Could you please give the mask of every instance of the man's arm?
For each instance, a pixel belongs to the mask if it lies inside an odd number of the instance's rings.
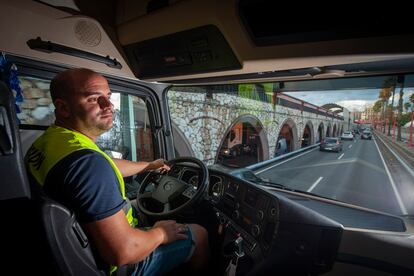
[[[185,239],[188,237],[184,234],[187,228],[183,225],[171,220],[167,221],[158,221],[151,230],[144,231],[131,227],[126,220],[124,212],[121,210],[111,216],[95,222],[87,223],[82,225],[94,245],[97,249],[104,261],[113,265],[120,265],[136,263],[142,260],[160,245],[172,242],[181,239]]]
[[[115,265],[138,262],[150,254],[155,248],[161,244],[185,237],[180,230],[183,226],[172,221],[165,221],[156,223],[153,229],[146,232],[132,228],[129,224],[122,209],[125,203],[121,195],[118,180],[112,168],[104,156],[92,150],[84,150],[75,152],[68,156],[51,171],[53,177],[51,179],[52,187],[56,186],[64,199],[69,207],[73,209],[89,238],[105,261]],[[60,186],[53,179],[65,179]]]
[[[112,159],[120,171],[123,177],[127,177],[130,176],[147,171],[148,170],[152,170],[161,169],[161,172],[167,171],[171,168],[165,164],[163,159],[158,159],[154,161],[150,162],[141,161],[139,162],[135,162],[123,159],[119,159],[113,158]]]

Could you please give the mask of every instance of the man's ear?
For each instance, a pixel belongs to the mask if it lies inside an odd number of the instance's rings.
[[[71,111],[68,104],[65,100],[61,99],[57,99],[54,101],[56,116],[63,118],[69,118],[71,114]]]

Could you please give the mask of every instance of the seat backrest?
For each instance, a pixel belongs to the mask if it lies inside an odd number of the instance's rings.
[[[40,192],[38,199],[41,221],[41,227],[43,231],[47,246],[48,251],[55,264],[55,268],[59,275],[105,275],[105,269],[99,269],[91,249],[88,239],[77,221],[74,214],[67,208],[61,204],[49,198]]]

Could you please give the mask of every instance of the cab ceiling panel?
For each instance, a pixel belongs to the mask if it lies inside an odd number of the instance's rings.
[[[298,7],[287,7],[279,1],[267,0],[196,0],[164,1],[165,6],[154,10],[137,12],[133,11],[135,0],[118,1],[118,11],[116,31],[120,43],[124,49],[135,75],[139,78],[154,81],[175,82],[179,80],[189,80],[228,76],[228,80],[234,79],[237,75],[254,74],[265,72],[275,72],[316,67],[320,68],[330,66],[394,60],[404,55],[413,55],[414,37],[406,16],[397,23],[386,20],[372,20],[367,17],[367,11],[359,10],[352,10],[345,16],[339,16],[337,10],[328,12],[315,6],[313,1],[308,8],[306,2],[301,9],[306,11],[305,15],[295,13]]]

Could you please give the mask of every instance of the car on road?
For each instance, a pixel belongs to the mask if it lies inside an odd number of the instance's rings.
[[[345,132],[341,135],[341,139],[344,140],[352,140],[354,139],[354,135],[351,131],[347,131]]]
[[[326,137],[321,143],[319,149],[320,147],[320,151],[333,151],[338,152],[342,151],[342,147],[343,145],[340,138],[336,137]]]
[[[372,135],[371,131],[366,129],[366,130],[363,131],[361,135],[361,139],[371,140],[372,139]]]

